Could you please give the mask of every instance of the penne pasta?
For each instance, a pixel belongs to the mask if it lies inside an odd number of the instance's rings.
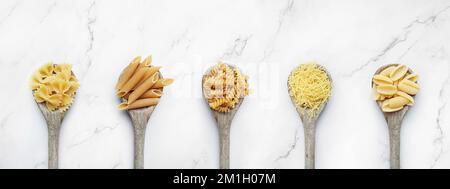
[[[159,98],[147,98],[143,99],[140,99],[130,104],[125,103],[125,102],[120,104],[119,107],[119,109],[123,110],[127,110],[141,108],[152,106],[154,106],[158,104],[159,102]]]
[[[157,82],[156,75],[159,73],[154,73],[154,74],[138,87],[130,94],[128,101],[129,103],[133,103],[136,100],[143,94],[147,91],[152,88],[152,86]]]
[[[127,93],[133,89],[141,79],[142,79],[149,68],[147,67],[142,67],[144,68],[140,68],[126,83],[122,88],[123,89],[120,89],[119,93],[122,94],[124,93],[120,93],[120,92],[124,92]]]
[[[147,57],[146,57],[143,62],[139,65],[139,68],[143,67],[147,67],[150,66],[151,62],[152,64],[152,56],[151,55]]]
[[[135,89],[139,86],[147,79],[153,75],[154,73],[158,72],[161,67],[157,66],[152,66],[154,67],[149,67],[149,71],[148,69],[147,71],[141,79],[135,86],[133,89]],[[156,75],[159,77],[159,74]]]
[[[172,79],[162,79],[158,80],[154,85],[153,88],[161,88],[168,85],[172,84],[174,80]]]
[[[119,104],[118,108],[121,110],[126,110],[128,108],[128,104],[125,102],[123,102]]]
[[[123,96],[121,97],[128,100],[129,96],[131,93],[127,93]]]
[[[150,55],[141,62],[141,57],[139,56],[134,59],[123,71],[116,86],[116,95],[126,102],[121,103],[118,108],[122,110],[127,110],[152,106],[158,105],[159,100],[163,93],[163,87],[169,85],[173,82],[173,79],[163,79],[159,71],[161,67],[159,66],[152,66],[152,56]],[[43,77],[41,73],[32,78],[33,81],[43,81],[41,83],[45,84],[46,77]],[[43,94],[35,97],[41,100],[47,97],[44,92]],[[57,89],[64,90],[68,87],[62,85]],[[32,83],[32,87],[36,88],[40,86]],[[62,78],[68,78],[64,75],[61,75]],[[72,87],[67,90],[72,92]]]
[[[158,98],[162,96],[162,91],[159,89],[151,89],[149,90],[140,96],[139,99],[150,98]]]
[[[123,72],[119,78],[119,80],[116,86],[116,89],[119,90],[125,85],[125,84],[132,76],[137,69],[138,65],[139,67],[139,63],[141,59],[141,57],[139,56],[134,59],[133,60],[127,67]]]

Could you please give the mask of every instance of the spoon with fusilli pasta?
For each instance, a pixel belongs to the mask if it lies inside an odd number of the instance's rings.
[[[229,167],[230,135],[230,129],[231,123],[245,96],[249,95],[248,88],[247,77],[242,75],[238,68],[224,63],[219,63],[208,70],[204,75],[202,79],[202,88],[204,96],[210,108],[217,123],[219,131],[220,155],[220,169],[228,169]]]

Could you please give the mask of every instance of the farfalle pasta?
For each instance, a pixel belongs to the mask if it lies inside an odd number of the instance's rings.
[[[136,109],[141,108],[158,105],[159,99],[162,95],[163,86],[164,87],[173,83],[173,79],[168,79],[160,78],[159,70],[161,67],[151,65],[153,57],[149,56],[141,62],[141,57],[139,56],[134,58],[130,64],[126,67],[119,78],[116,88],[117,92],[117,96],[125,100],[119,105],[119,109],[124,110]]]
[[[420,88],[417,82],[419,77],[417,74],[408,72],[408,67],[404,64],[396,66],[391,66],[383,70],[378,74],[374,75],[372,80],[374,85],[373,84],[373,88],[374,100],[382,102],[382,112],[395,112],[403,109],[405,105],[413,106],[414,100],[413,96],[417,94]]]
[[[80,87],[76,78],[72,73],[72,66],[69,64],[57,64],[49,63],[40,67],[32,76],[30,82],[30,88],[32,89],[35,100],[39,103],[45,103],[46,107],[51,111],[59,110],[63,112],[67,110],[72,103],[76,90]]]
[[[219,63],[210,69],[210,71],[204,76],[203,87],[203,91],[204,95],[207,100],[210,107],[214,110],[220,112],[227,112],[235,107],[239,100],[245,96],[249,94],[248,86],[247,77],[240,73],[239,69],[231,67],[223,63]]]

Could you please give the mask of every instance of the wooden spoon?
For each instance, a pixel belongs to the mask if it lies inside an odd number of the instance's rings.
[[[302,107],[296,104],[293,96],[290,95],[292,103],[293,103],[302,121],[303,127],[304,127],[305,143],[305,169],[314,169],[315,167],[315,137],[316,125],[317,121],[320,116],[321,113],[325,107],[328,101],[328,99],[320,106],[315,115],[311,115],[311,114],[308,108]],[[331,83],[332,79],[330,75],[324,67],[319,65],[320,69],[326,72]],[[288,86],[289,94],[291,94],[290,91],[289,84],[289,80],[288,82]]]
[[[64,118],[65,114],[68,110],[68,109],[64,112],[60,110],[50,111],[45,104],[46,103],[37,103],[37,104],[45,119],[47,124],[48,130],[48,169],[58,169],[58,152],[59,138],[61,125]],[[71,75],[75,76],[73,73]]]
[[[144,169],[144,153],[145,135],[148,122],[156,106],[155,104],[155,106],[151,106],[142,108],[127,110],[128,113],[132,121],[132,123],[134,131],[134,169]],[[126,102],[127,100],[123,98],[121,98],[122,102]],[[158,72],[161,79],[163,78],[161,73],[159,72]],[[163,88],[160,90],[163,91]]]
[[[220,169],[229,169],[230,137],[230,130],[232,121],[244,98],[239,98],[239,102],[236,104],[234,108],[225,113],[219,112],[211,108],[210,109],[212,112],[217,124],[219,130],[219,134],[220,156]],[[204,85],[206,75],[211,71],[209,69],[204,75],[202,78],[202,90],[204,94],[204,90],[203,83]],[[227,64],[229,66],[233,69],[237,67],[235,67]],[[206,101],[207,103],[207,99],[205,97]],[[209,108],[209,103],[208,106]]]
[[[390,168],[393,169],[400,169],[400,131],[402,122],[405,115],[409,108],[409,106],[404,106],[401,110],[394,112],[383,112],[382,109],[382,103],[381,101],[377,101],[377,103],[385,118],[388,125],[390,142]],[[380,67],[375,73],[375,75],[380,73],[385,69],[391,66],[398,66],[398,64],[390,64]],[[413,70],[409,69],[408,68],[408,73],[411,74]],[[372,87],[376,86],[375,85],[372,80]]]

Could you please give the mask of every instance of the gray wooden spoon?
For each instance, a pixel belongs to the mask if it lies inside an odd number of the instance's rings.
[[[328,99],[321,105],[315,115],[311,114],[308,108],[303,107],[296,104],[293,96],[290,95],[292,103],[293,103],[302,121],[303,126],[304,130],[305,144],[305,169],[314,169],[315,167],[315,139],[316,125],[317,121],[320,116],[321,113],[326,106]],[[330,82],[332,82],[332,79],[330,75],[324,67],[319,65],[322,70],[327,73]],[[290,90],[289,85],[289,82],[288,84],[288,91],[289,89]],[[289,94],[291,94],[290,91]]]
[[[401,110],[394,112],[383,112],[382,109],[382,101],[377,101],[377,103],[381,111],[382,111],[387,123],[389,131],[390,147],[390,168],[393,169],[400,169],[400,135],[401,125],[404,117],[409,109],[409,106],[405,106]],[[375,75],[380,73],[385,69],[391,66],[398,66],[398,64],[390,64],[380,67],[375,73]],[[411,74],[413,70],[409,69],[408,68],[408,73]],[[375,82],[374,84],[372,80],[372,87],[375,87]]]
[[[239,102],[236,104],[234,108],[229,111],[224,113],[216,111],[211,108],[210,109],[216,121],[218,127],[219,133],[220,157],[220,169],[229,169],[230,167],[230,154],[230,130],[232,121],[244,98],[239,98]],[[206,74],[202,77],[202,91],[204,91],[204,89],[203,85],[205,81],[205,78]],[[236,67],[229,65],[227,66],[229,66],[233,69]],[[206,73],[207,73],[211,72],[210,71],[209,69]],[[205,97],[206,101],[207,103],[207,99]]]
[[[145,135],[148,122],[156,106],[157,105],[153,106],[147,107],[142,108],[127,110],[128,114],[130,117],[132,121],[132,125],[134,130],[134,169],[144,169],[144,153]],[[159,72],[158,71],[160,78],[163,78],[161,73]],[[126,102],[126,99],[122,98],[122,102]],[[163,91],[163,87],[161,90]]]

